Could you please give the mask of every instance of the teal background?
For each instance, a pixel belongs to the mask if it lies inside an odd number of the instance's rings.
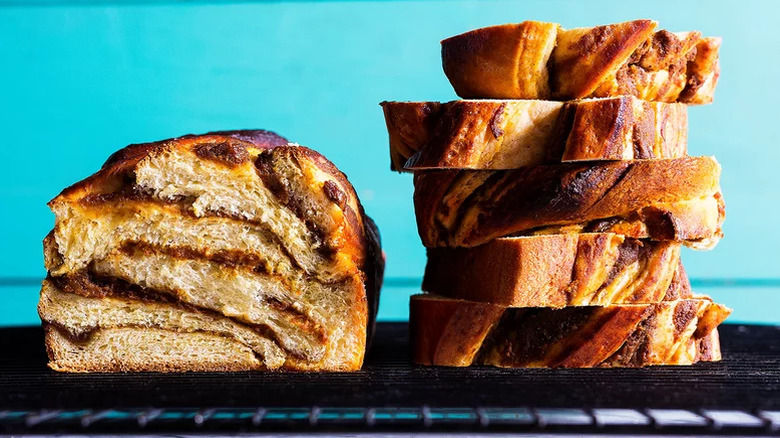
[[[736,309],[730,321],[777,322],[780,299],[780,234],[775,229],[780,213],[778,119],[780,48],[780,2],[715,0],[703,2],[649,1],[409,1],[178,3],[166,2],[0,1],[0,314],[0,325],[38,323],[35,307],[39,281],[44,275],[41,241],[54,222],[46,204],[60,189],[94,172],[111,152],[127,144],[219,129],[267,128],[321,151],[349,175],[368,211],[380,225],[388,259],[387,278],[380,309],[380,319],[405,319],[409,294],[417,291],[425,257],[414,226],[411,176],[390,173],[381,100],[450,100],[456,97],[441,70],[438,40],[476,27],[530,19],[560,22],[570,28],[648,17],[658,20],[661,26],[676,31],[696,29],[725,39],[721,51],[722,73],[714,105],[690,108],[690,154],[717,156],[723,166],[722,184],[728,209],[724,241],[711,253],[685,252],[686,267],[699,292],[707,293]]]

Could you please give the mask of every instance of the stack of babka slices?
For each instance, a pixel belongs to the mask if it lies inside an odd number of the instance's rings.
[[[49,203],[56,216],[55,228],[44,241],[46,267],[49,274],[42,287],[39,311],[45,330],[51,368],[63,371],[199,371],[273,369],[300,370],[355,370],[361,367],[376,308],[383,267],[376,228],[364,212],[346,176],[320,154],[265,131],[231,131],[128,146],[111,156],[99,172],[68,188]]]
[[[553,23],[528,22],[477,29],[442,41],[443,68],[455,90],[462,98],[495,100],[460,100],[447,103],[423,102],[383,102],[394,170],[414,172],[414,202],[419,234],[429,253],[421,293],[411,298],[410,317],[413,360],[419,364],[453,366],[478,364],[511,367],[565,367],[683,365],[721,359],[717,327],[731,311],[706,296],[694,294],[680,260],[681,246],[710,250],[720,239],[725,210],[719,187],[720,166],[713,157],[687,157],[687,104],[711,103],[719,72],[717,38],[703,38],[699,32],[674,33],[656,29],[655,21],[639,20],[619,24],[566,30]]]

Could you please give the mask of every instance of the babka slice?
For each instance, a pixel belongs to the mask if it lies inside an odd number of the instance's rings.
[[[564,102],[537,100],[461,100],[444,103],[432,102],[382,102],[389,138],[392,170],[409,171],[440,168],[484,169],[511,169],[530,165],[570,161],[646,159],[653,158],[677,158],[687,155],[687,105],[647,102],[629,96]]]
[[[720,350],[717,327],[732,311],[702,295],[651,304],[626,304],[601,307],[529,308],[510,308],[488,303],[450,299],[428,294],[412,296],[410,307],[410,332],[413,362],[423,365],[454,366],[487,365],[505,367],[638,367],[652,365],[688,365],[701,361],[720,361]]]
[[[52,368],[68,371],[129,370],[143,371],[232,369],[355,370],[361,366],[376,310],[383,265],[378,233],[344,174],[319,153],[264,131],[230,131],[129,146],[114,154],[96,174],[70,187],[49,203],[56,216],[55,227],[43,244],[49,277],[43,287],[40,311],[45,324]],[[144,361],[132,355],[171,350],[170,360]],[[161,345],[130,346],[122,343],[134,339],[160,339]],[[213,353],[224,347],[227,356],[196,353],[199,345]],[[74,305],[64,313],[60,300],[67,295]],[[248,358],[251,352],[253,360],[224,361],[226,356]]]
[[[573,233],[496,239],[475,248],[428,248],[428,257],[422,289],[436,295],[513,307],[601,306],[614,304],[655,303],[666,298],[673,279],[684,274],[680,258],[680,243],[669,241],[654,241],[634,239],[611,233]]]
[[[704,37],[697,31],[672,33],[666,30],[656,30],[657,22],[650,20],[637,20],[587,28],[563,29],[559,24],[531,21],[480,28],[441,41],[443,69],[458,95],[464,98],[523,99],[549,99],[562,100],[629,95],[650,101],[702,104],[712,102],[720,70],[718,55],[720,38]]]
[[[419,234],[425,247],[474,247],[501,237],[541,234],[559,234],[586,232],[611,232],[629,237],[679,241],[695,248],[711,248],[720,239],[725,210],[719,187],[720,165],[713,157],[684,157],[673,159],[633,160],[606,162],[568,163],[532,166],[508,170],[431,170],[415,172],[414,202]]]

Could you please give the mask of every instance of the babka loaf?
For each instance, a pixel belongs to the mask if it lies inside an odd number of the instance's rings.
[[[589,306],[634,303],[655,303],[664,299],[674,276],[679,271],[684,275],[680,261],[680,243],[668,241],[660,242],[634,239],[611,233],[572,233],[530,237],[500,238],[474,248],[430,248],[422,288],[426,292],[458,299],[486,302],[511,307],[544,307]]]
[[[687,155],[687,109],[685,105],[642,101],[631,96],[563,102],[535,100],[462,100],[445,103],[429,102],[382,102],[390,142],[391,168],[399,171],[441,168],[512,169],[524,166],[565,161],[618,160],[657,158],[677,158]]]
[[[39,311],[45,325],[52,369],[67,371],[150,371],[263,369],[316,370],[359,370],[376,310],[383,265],[378,233],[344,174],[319,153],[264,131],[231,131],[129,146],[114,154],[96,174],[66,189],[49,204],[56,216],[55,228],[44,241],[46,266],[50,274],[43,287]]]
[[[559,24],[530,21],[488,27],[474,30],[441,41],[443,69],[458,95],[464,98],[529,99],[571,100],[580,98],[631,95],[647,101],[678,102],[690,104],[712,103],[720,69],[718,55],[720,39],[703,37],[697,31],[676,33],[656,29],[657,22],[649,20],[637,20],[628,22],[587,28],[563,29]]]
[[[419,234],[425,247],[474,247],[500,237],[577,232],[611,232],[629,237],[679,241],[698,249],[712,248],[720,238],[725,209],[719,190],[720,166],[713,157],[684,157],[673,159],[639,160],[530,166],[511,170],[432,170],[415,172],[414,202]]]
[[[697,296],[652,304],[629,304],[600,307],[532,308],[509,308],[489,303],[458,300],[425,294],[412,296],[410,307],[410,332],[413,362],[423,365],[453,366],[488,365],[502,367],[639,367],[651,365],[688,365],[701,361],[720,361],[720,350],[717,327],[732,312],[727,307],[714,303],[707,296]]]

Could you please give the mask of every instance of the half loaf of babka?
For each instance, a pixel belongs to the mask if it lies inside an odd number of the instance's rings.
[[[55,227],[44,242],[47,277],[42,289],[39,312],[44,323],[51,368],[64,371],[156,371],[276,369],[299,370],[355,370],[361,367],[377,306],[384,264],[377,229],[366,215],[347,177],[320,154],[265,131],[230,131],[128,146],[113,155],[96,174],[66,189],[49,204],[56,216]]]
[[[545,99],[568,100],[592,97],[635,96],[646,101],[679,102],[689,104],[702,104],[712,102],[720,70],[718,55],[720,38],[704,37],[697,31],[675,33],[656,29],[657,23],[651,20],[636,20],[628,22],[584,28],[564,29],[558,24],[533,21],[480,28],[441,41],[443,69],[458,95],[464,98],[523,99]]]

